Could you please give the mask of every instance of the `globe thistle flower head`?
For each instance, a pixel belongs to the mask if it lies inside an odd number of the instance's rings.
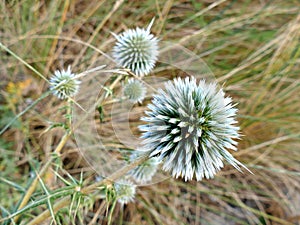
[[[128,203],[134,201],[134,199],[136,191],[136,186],[131,182],[127,180],[121,180],[117,182],[114,185],[116,193],[116,196],[119,203],[123,205]]]
[[[234,140],[239,138],[239,128],[236,124],[235,117],[237,110],[234,106],[230,97],[225,97],[223,91],[217,88],[217,83],[212,83],[208,84],[203,80],[197,84],[196,79],[188,77],[184,80],[180,78],[167,82],[165,86],[165,90],[160,89],[148,107],[150,111],[145,112],[147,116],[141,119],[148,124],[139,126],[140,129],[143,133],[143,148],[150,153],[150,156],[158,156],[160,160],[163,160],[163,170],[171,172],[172,176],[176,178],[182,177],[186,180],[191,180],[195,177],[198,181],[204,178],[213,178],[216,173],[223,167],[223,160],[225,160],[239,170],[241,166],[245,167],[231,155],[226,149],[236,150],[237,142]]]
[[[56,96],[60,99],[66,99],[69,97],[75,96],[79,90],[80,81],[76,79],[75,74],[71,73],[71,68],[69,65],[67,71],[63,70],[59,71],[60,70],[56,70],[54,74],[50,79],[50,89],[53,93]]]
[[[126,97],[132,102],[135,103],[140,102],[141,104],[144,99],[146,94],[146,88],[142,82],[136,79],[132,78],[131,77],[128,81],[128,83],[124,85],[123,92]]]
[[[138,76],[143,76],[149,74],[154,67],[157,60],[158,54],[158,39],[154,35],[150,33],[150,30],[154,20],[153,19],[147,29],[141,28],[130,29],[118,35],[113,34],[117,40],[116,44],[113,48],[113,56],[115,60],[118,65],[129,69]]]
[[[147,160],[139,165],[137,167],[130,171],[130,175],[134,178],[135,181],[142,183],[146,183],[152,179],[152,178],[155,174],[160,163],[159,159],[156,157],[152,157]],[[135,152],[131,155],[130,160],[131,162],[136,160],[141,154],[142,153],[137,153]]]

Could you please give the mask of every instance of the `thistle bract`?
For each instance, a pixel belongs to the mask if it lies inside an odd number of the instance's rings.
[[[157,60],[158,52],[158,39],[154,35],[150,33],[150,29],[153,22],[152,20],[147,29],[142,28],[130,29],[118,35],[114,35],[117,40],[116,44],[113,48],[113,56],[117,64],[123,67],[130,69],[134,73],[139,76],[143,76],[149,74],[154,67]]]
[[[116,195],[117,199],[120,204],[126,204],[130,202],[134,201],[134,197],[136,192],[136,186],[131,182],[127,180],[121,180],[117,182],[116,182],[114,186],[115,187]]]
[[[125,84],[123,90],[124,94],[128,99],[134,103],[138,103],[137,102],[141,103],[145,97],[146,93],[146,88],[141,81],[140,81],[136,79],[132,78],[130,79],[129,79],[127,84]]]
[[[139,165],[137,167],[130,171],[130,175],[134,178],[134,180],[141,183],[145,183],[151,180],[152,178],[155,174],[157,170],[158,166],[160,162],[158,158],[156,157],[152,157],[147,160]],[[131,156],[129,161],[133,161],[137,159],[141,154],[142,153],[138,153],[134,152]]]
[[[223,91],[217,88],[216,83],[207,83],[203,80],[197,84],[196,79],[188,77],[184,80],[180,78],[167,82],[165,86],[165,90],[160,89],[148,107],[150,111],[145,112],[147,116],[141,119],[148,123],[139,127],[143,134],[143,148],[150,153],[150,156],[158,156],[160,160],[163,160],[163,170],[171,172],[172,176],[176,178],[182,177],[186,180],[191,180],[195,177],[198,181],[204,178],[212,178],[223,166],[223,160],[225,160],[239,170],[241,166],[245,167],[231,155],[226,149],[236,150],[237,143],[235,139],[239,138],[239,128],[236,123],[235,117],[237,110],[234,106],[230,97],[225,97]]]
[[[80,81],[75,78],[75,73],[74,75],[71,71],[71,67],[69,66],[67,70],[68,71],[63,70],[59,71],[60,70],[56,70],[54,74],[50,79],[50,89],[53,93],[56,96],[60,99],[65,99],[69,97],[75,96],[79,90]]]

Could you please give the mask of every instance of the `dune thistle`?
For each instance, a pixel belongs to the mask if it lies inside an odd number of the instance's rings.
[[[76,79],[75,74],[74,75],[71,71],[71,67],[69,65],[66,71],[64,69],[60,71],[61,70],[56,70],[54,74],[50,79],[50,89],[53,93],[56,96],[60,99],[67,99],[68,97],[72,97],[76,95],[79,90],[80,81]]]
[[[134,180],[140,183],[146,183],[152,179],[152,178],[155,174],[160,163],[159,159],[156,157],[152,157],[142,163],[132,170],[130,171],[130,175],[132,176]],[[133,152],[130,158],[130,160],[131,162],[136,160],[142,153],[140,152]]]
[[[136,191],[136,187],[132,182],[123,179],[115,183],[114,185],[116,193],[116,197],[118,202],[123,205],[128,203],[134,201],[134,199]]]
[[[171,173],[174,178],[183,177],[185,181],[191,180],[195,177],[197,181],[206,178],[213,178],[216,173],[222,168],[224,159],[240,171],[240,166],[246,167],[235,159],[227,150],[237,150],[236,146],[239,135],[239,128],[236,124],[235,116],[238,110],[233,106],[231,97],[225,97],[222,89],[218,89],[216,83],[207,83],[203,80],[197,84],[196,79],[187,77],[186,79],[176,78],[173,82],[169,81],[165,84],[165,90],[160,89],[154,96],[152,103],[148,105],[149,111],[146,112],[146,116],[141,119],[148,123],[139,127],[142,132],[142,142],[144,150],[149,152],[150,157],[156,156],[163,161],[162,169]]]
[[[154,35],[150,33],[150,30],[154,20],[152,20],[147,29],[141,28],[130,29],[118,35],[113,34],[117,41],[113,49],[113,56],[115,60],[118,65],[129,69],[138,76],[143,76],[149,74],[154,67],[157,60],[158,54],[158,39]]]
[[[146,88],[142,82],[136,79],[132,78],[131,77],[125,85],[124,84],[123,91],[124,95],[132,102],[135,103],[139,102],[140,104],[144,100],[146,93]]]

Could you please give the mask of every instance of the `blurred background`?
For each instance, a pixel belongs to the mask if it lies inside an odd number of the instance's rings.
[[[228,165],[212,180],[185,182],[179,179],[168,179],[159,183],[138,188],[135,201],[123,207],[117,205],[113,213],[113,224],[260,224],[264,225],[285,224],[300,224],[300,128],[300,59],[300,2],[296,0],[253,0],[186,1],[176,0],[161,1],[147,0],[139,1],[85,0],[47,1],[40,0],[4,1],[0,1],[0,42],[49,79],[55,70],[65,68],[70,64],[75,72],[84,71],[90,68],[101,65],[101,52],[110,52],[115,40],[110,32],[119,33],[129,28],[146,27],[154,16],[156,18],[151,30],[160,40],[180,44],[200,57],[205,62],[227,94],[231,95],[239,110],[238,119],[242,135],[237,151],[232,154],[255,174],[237,172],[233,167]],[[33,107],[13,122],[0,138],[0,202],[2,217],[6,210],[11,210],[23,196],[34,173],[50,156],[65,132],[59,127],[50,130],[50,124],[63,122],[65,112],[62,108],[65,104],[53,96],[48,96],[40,101]],[[48,84],[20,61],[6,51],[0,50],[0,128],[3,129],[14,118],[48,90]],[[78,151],[75,139],[71,137],[63,149],[60,162],[55,162],[42,179],[49,190],[54,190],[65,185],[56,175],[68,178],[67,174],[76,179],[80,179],[81,173],[87,183],[93,183],[98,176]],[[93,195],[81,204],[74,220],[69,219],[71,211],[62,210],[56,215],[61,224],[107,224],[107,204]],[[42,205],[33,208],[22,214],[21,224],[26,224],[33,217],[41,213],[47,207]],[[158,76],[172,78],[174,74],[158,70]],[[31,201],[35,200],[43,189],[39,186]],[[142,112],[144,104],[137,107]],[[50,225],[50,219],[44,222]],[[137,116],[133,121],[140,121]]]

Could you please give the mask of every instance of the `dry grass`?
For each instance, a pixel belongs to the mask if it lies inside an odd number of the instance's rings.
[[[155,15],[156,20],[152,30],[163,40],[179,43],[200,56],[207,64],[218,80],[238,104],[239,112],[239,121],[244,135],[239,143],[239,151],[233,154],[240,160],[245,163],[255,174],[241,173],[228,166],[213,179],[186,183],[180,180],[168,179],[163,182],[140,188],[135,202],[124,207],[117,205],[113,215],[113,224],[262,224],[270,225],[279,224],[300,224],[300,160],[299,128],[300,122],[300,82],[299,78],[300,30],[300,4],[297,0],[251,1],[183,1],[98,1],[94,0],[60,1],[26,1],[1,1],[0,6],[0,41],[28,63],[48,78],[55,69],[71,64],[74,71],[83,71],[106,63],[101,52],[109,52],[115,40],[110,32],[117,33],[125,29],[137,26],[145,27]],[[0,138],[0,166],[1,176],[0,185],[1,213],[5,215],[5,208],[13,212],[13,208],[21,198],[31,179],[30,173],[39,169],[50,156],[64,134],[63,130],[58,127],[45,132],[51,123],[63,122],[65,113],[64,104],[53,97],[49,96],[41,101],[13,123],[11,127]],[[14,116],[26,109],[30,103],[47,91],[48,84],[22,63],[4,51],[1,51],[0,59],[1,89],[0,127],[4,127]],[[94,183],[95,173],[78,151],[75,140],[71,138],[64,147],[61,158],[53,163],[52,168],[43,178],[45,184],[51,191],[65,186],[57,176],[58,173],[68,179],[67,173],[78,180],[82,171],[86,183]],[[109,206],[96,194],[85,199],[73,223],[78,224],[106,224]],[[98,130],[105,130],[105,134],[111,138],[106,140],[105,145],[118,150],[125,148],[113,135],[110,120],[107,116]],[[21,224],[25,223],[45,209],[44,205],[35,208],[23,214]],[[135,108],[130,121],[133,130],[139,119],[138,115],[144,110],[145,104]],[[68,210],[62,211],[56,216],[65,224],[72,224],[72,220],[68,218]],[[40,187],[32,197],[33,202],[43,191]],[[157,75],[164,77],[174,76],[162,70]],[[93,74],[91,82],[101,81]],[[84,91],[88,92],[93,86],[86,85]],[[110,104],[103,109],[109,112]]]

